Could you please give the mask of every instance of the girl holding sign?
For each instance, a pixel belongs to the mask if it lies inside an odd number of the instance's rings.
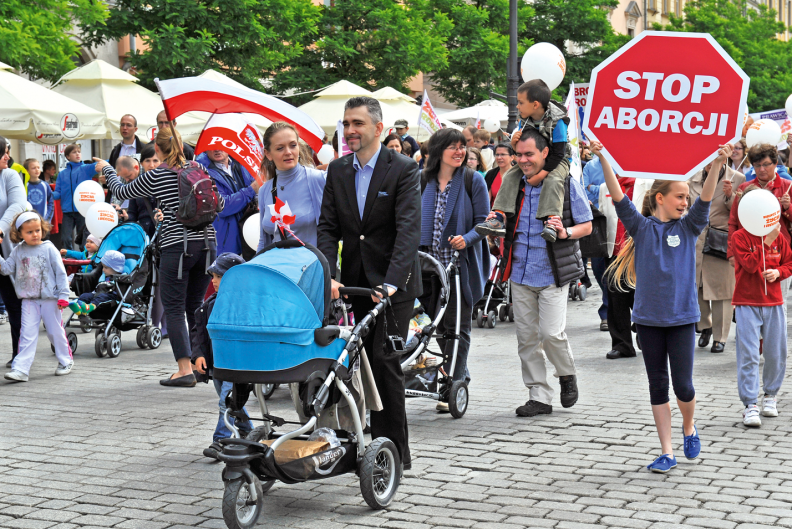
[[[700,440],[694,423],[695,393],[692,380],[695,340],[695,325],[700,319],[695,279],[696,241],[708,222],[710,203],[714,195],[718,174],[731,153],[731,145],[721,146],[701,193],[686,215],[689,189],[686,182],[656,180],[644,198],[641,213],[625,196],[609,163],[602,154],[602,143],[592,142],[591,151],[600,158],[605,181],[620,219],[631,237],[625,244],[607,273],[618,289],[624,284],[636,289],[632,320],[636,323],[649,383],[652,410],[663,453],[647,467],[652,472],[666,473],[677,465],[672,446],[671,411],[669,400],[669,364],[674,391],[683,419],[684,453],[687,459],[695,459],[700,453]]]

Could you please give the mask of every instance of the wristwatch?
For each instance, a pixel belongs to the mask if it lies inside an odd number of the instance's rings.
[[[567,239],[572,239],[572,233],[570,228],[568,226],[565,230],[567,235]]]

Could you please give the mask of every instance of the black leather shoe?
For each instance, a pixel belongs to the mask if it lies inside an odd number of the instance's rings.
[[[600,331],[608,332],[609,331],[609,327],[607,321],[608,320],[601,320],[600,327]]]
[[[529,400],[526,404],[521,406],[516,409],[516,415],[523,417],[532,417],[541,414],[552,414],[552,406],[547,404],[532,400]]]
[[[576,375],[560,376],[559,378],[561,389],[560,397],[561,403],[564,408],[570,408],[578,401],[578,389],[576,383]]]
[[[708,328],[701,331],[701,335],[698,342],[699,347],[703,348],[708,346],[712,335],[712,328]]]
[[[714,342],[712,346],[711,351],[713,353],[723,353],[725,348],[725,342]]]
[[[164,386],[175,387],[194,387],[197,382],[195,377],[192,373],[181,377],[172,378],[160,380],[160,384]]]
[[[606,358],[608,359],[629,358],[635,357],[637,355],[635,353],[631,354],[625,354],[618,350],[611,350],[606,354]]]

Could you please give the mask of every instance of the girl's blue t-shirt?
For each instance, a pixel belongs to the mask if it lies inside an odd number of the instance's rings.
[[[617,215],[634,241],[635,251],[636,286],[632,319],[635,323],[648,326],[665,327],[697,323],[700,319],[695,278],[696,246],[697,239],[708,223],[710,203],[696,199],[688,214],[677,220],[662,222],[654,216],[644,217],[635,207],[631,200],[625,197],[615,205]]]

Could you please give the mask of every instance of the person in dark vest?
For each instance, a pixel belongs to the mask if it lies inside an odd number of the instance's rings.
[[[516,409],[517,415],[526,417],[552,413],[553,390],[548,381],[543,351],[555,368],[561,387],[560,399],[563,407],[568,408],[576,403],[578,396],[574,358],[565,332],[566,312],[569,284],[583,275],[584,271],[578,240],[592,232],[592,214],[587,197],[580,183],[567,173],[564,183],[564,198],[561,218],[554,217],[549,220],[558,234],[558,239],[551,244],[542,238],[543,223],[535,218],[544,177],[541,173],[550,150],[548,140],[533,128],[527,126],[516,145],[516,160],[523,174],[516,200],[516,213],[506,216],[506,234],[504,242],[503,278],[510,281],[523,381],[529,390],[529,401]]]

